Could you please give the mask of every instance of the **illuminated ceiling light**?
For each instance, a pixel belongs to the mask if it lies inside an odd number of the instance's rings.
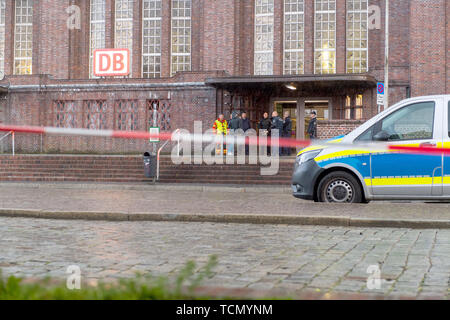
[[[293,91],[297,90],[297,86],[296,88],[295,86],[291,84],[287,84],[284,86],[288,89],[292,90]]]

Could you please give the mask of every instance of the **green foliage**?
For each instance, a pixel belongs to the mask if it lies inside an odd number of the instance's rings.
[[[201,283],[205,278],[209,278],[213,276],[213,269],[217,264],[217,256],[212,256],[204,266],[198,269],[195,262],[189,261],[173,280],[167,277],[155,277],[148,275],[136,274],[135,278],[129,279],[122,279],[117,282],[111,283],[99,283],[98,286],[91,286],[87,287],[83,286],[81,290],[68,290],[64,284],[55,285],[49,278],[31,284],[23,283],[23,279],[12,276],[5,278],[0,274],[0,300],[167,300],[190,299],[200,299],[201,297],[195,296],[194,291]]]

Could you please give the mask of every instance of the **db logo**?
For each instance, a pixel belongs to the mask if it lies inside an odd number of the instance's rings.
[[[113,76],[126,76],[130,74],[130,50],[126,49],[99,49],[94,51],[94,62],[93,60],[94,75],[98,77]]]

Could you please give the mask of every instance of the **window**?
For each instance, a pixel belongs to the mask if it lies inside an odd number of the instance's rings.
[[[380,121],[360,136],[357,140],[362,141],[377,140],[373,138],[382,133],[387,137],[389,141],[420,140],[433,139],[435,110],[435,102],[423,102],[410,105],[397,110]]]
[[[364,73],[368,71],[368,0],[347,0],[347,24],[346,28],[347,36],[346,34],[347,42],[347,73]]]
[[[348,120],[352,119],[352,109],[351,111],[352,103],[352,98],[349,96],[347,96],[345,100],[345,119]]]
[[[362,94],[358,94],[356,97],[355,114],[354,119],[357,120],[362,120],[363,118],[363,96]]]
[[[274,24],[274,0],[255,0],[255,40],[254,63],[254,75],[273,75],[273,62]]]
[[[134,0],[115,0],[115,48],[125,49],[129,49],[132,54],[133,48],[133,18]]]
[[[89,72],[90,78],[94,78],[93,71],[93,54],[94,50],[99,49],[105,48],[105,32],[106,24],[105,20],[106,0],[90,0],[90,44],[89,51],[90,49]]]
[[[314,59],[315,71],[316,74],[332,74],[336,73],[336,0],[315,0],[315,26],[314,30],[315,38],[315,55]]]
[[[107,129],[107,105],[106,101],[102,100],[94,100],[90,101],[85,101],[85,117],[86,129],[96,130],[100,130]]]
[[[172,20],[171,32],[172,36],[171,43],[171,75],[173,75],[180,71],[191,71],[191,7],[192,5],[191,0],[172,0]]]
[[[448,107],[448,132],[449,130],[448,134],[450,138],[450,102],[449,100]]]
[[[77,105],[75,101],[55,101],[54,104],[53,115],[54,113],[54,122],[56,127],[61,128],[77,128],[78,121],[77,117],[80,113]]]
[[[0,0],[0,79],[2,79],[4,74],[4,65],[5,45],[5,16],[6,4],[6,0]]]
[[[142,76],[145,78],[157,78],[161,76],[161,27],[162,13],[161,15],[162,0],[143,0],[143,42],[142,46],[143,54],[143,64]]]
[[[19,75],[32,75],[32,54],[33,32],[33,0],[15,0],[15,22],[14,45],[14,74]]]
[[[157,126],[163,131],[171,131],[171,105],[167,101],[153,100],[147,100],[147,109],[150,110],[148,113],[147,127],[149,128],[153,127],[154,123],[154,114],[153,110],[155,103],[157,109],[156,120]]]
[[[356,139],[356,141],[365,142],[372,141],[374,126],[373,126],[367,130],[361,135]]]
[[[138,122],[139,117],[138,106],[138,102],[135,100],[120,100],[116,102],[115,108],[116,112],[116,126],[117,130],[131,131],[138,130],[139,120]]]
[[[345,119],[348,120],[361,120],[363,117],[363,94],[359,94],[355,97],[347,96],[345,100]]]
[[[284,13],[284,74],[288,75],[303,74],[304,72],[304,0],[285,0],[284,4],[285,8]]]
[[[5,16],[6,4],[6,0],[0,0],[0,79],[2,79],[4,74],[5,68],[4,70],[5,43]]]

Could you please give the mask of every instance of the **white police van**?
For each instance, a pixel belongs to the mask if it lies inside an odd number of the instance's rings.
[[[350,203],[362,203],[374,200],[450,200],[450,153],[406,153],[387,149],[386,145],[438,148],[450,148],[450,95],[441,95],[412,98],[405,100],[387,109],[347,135],[334,138],[322,146],[316,145],[303,149],[297,156],[292,181],[293,196],[299,198],[323,202]],[[357,148],[359,143],[372,146],[369,148]]]

